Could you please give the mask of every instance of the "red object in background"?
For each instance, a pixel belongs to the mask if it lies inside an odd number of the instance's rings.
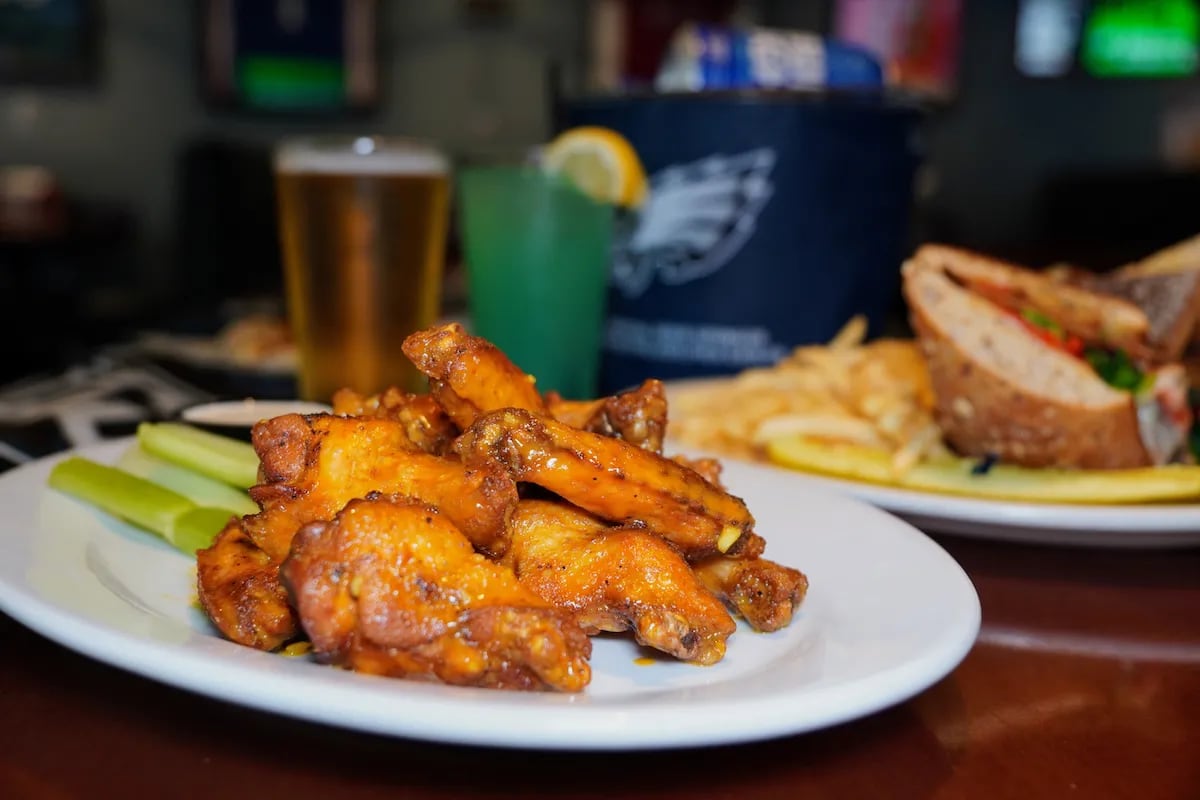
[[[955,91],[962,22],[962,0],[838,0],[834,23],[834,36],[840,40],[863,46],[875,54],[885,66],[887,80],[890,85],[939,97],[947,97]]]
[[[727,24],[737,4],[736,0],[621,0],[625,28],[623,68],[624,80],[631,85],[652,85],[671,38],[679,26],[687,22],[718,24]]]

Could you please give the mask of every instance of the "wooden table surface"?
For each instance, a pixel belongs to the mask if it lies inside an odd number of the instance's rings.
[[[955,672],[914,699],[878,714],[828,730],[755,744],[698,750],[596,754],[538,753],[443,746],[351,733],[247,710],[164,686],[87,659],[0,617],[0,798],[204,797],[443,798],[545,797],[798,798],[1200,798],[1200,549],[1160,552],[1066,550],[943,538],[939,540],[970,574],[982,598],[983,626],[977,645]]]

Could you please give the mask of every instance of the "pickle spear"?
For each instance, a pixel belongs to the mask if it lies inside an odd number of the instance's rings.
[[[1088,470],[1021,467],[1000,463],[984,468],[979,459],[943,458],[920,462],[906,471],[897,471],[893,466],[890,453],[874,448],[801,436],[786,436],[767,442],[766,451],[770,462],[795,469],[840,478],[920,491],[988,499],[1051,503],[1116,505],[1125,504],[1200,501],[1200,465],[1178,465],[1112,470]]]

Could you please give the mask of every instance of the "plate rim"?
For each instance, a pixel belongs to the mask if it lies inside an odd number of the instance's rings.
[[[1001,524],[1022,525],[1024,520],[1048,515],[1056,519],[1063,530],[1090,530],[1098,527],[1111,531],[1129,530],[1128,523],[1121,523],[1121,519],[1133,519],[1147,532],[1194,531],[1200,524],[1200,504],[1148,504],[1040,503],[943,494],[886,486],[775,466],[774,468],[794,473],[819,484],[851,490],[855,496],[891,511]]]
[[[1017,501],[932,492],[885,485],[793,468],[763,460],[705,450],[672,437],[668,429],[667,443],[675,449],[697,455],[707,455],[792,475],[809,484],[845,494],[903,518],[923,528],[928,527],[935,532],[996,541],[1090,547],[1151,548],[1180,548],[1200,545],[1200,503],[1134,503],[1108,504]],[[721,383],[732,376],[672,380],[663,383],[669,398],[672,391]]]
[[[882,670],[845,683],[820,688],[825,710],[796,725],[777,694],[709,700],[693,708],[673,701],[655,706],[672,710],[672,729],[625,725],[631,703],[643,702],[649,695],[634,694],[608,708],[604,703],[572,700],[580,695],[509,693],[366,676],[338,671],[294,673],[298,664],[282,665],[278,655],[257,652],[193,630],[201,643],[182,646],[126,632],[86,618],[37,594],[32,586],[13,585],[0,573],[0,611],[49,639],[106,664],[176,688],[259,710],[369,733],[451,744],[570,751],[605,751],[710,746],[756,741],[816,730],[872,714],[910,698],[952,672],[974,645],[980,629],[981,612],[978,594],[965,570],[938,544],[911,525],[859,500],[814,488],[809,491],[839,505],[851,504],[905,535],[943,569],[961,592],[956,625],[939,634],[936,647]],[[488,707],[526,709],[532,704],[545,719],[541,734],[506,740],[497,736],[496,723],[453,730],[420,730],[422,715],[414,712],[405,726],[383,718],[344,720],[335,701],[365,691],[375,693],[384,685],[407,705],[444,714],[446,697],[488,697]],[[303,710],[283,707],[277,690],[265,697],[234,679],[256,673],[270,658],[272,679],[297,689],[321,685],[323,702]],[[109,460],[132,441],[132,436],[45,457],[0,475],[0,487],[41,475],[60,459],[79,454]],[[723,725],[713,731],[712,718],[723,718]],[[205,651],[213,646],[221,649],[211,656]],[[710,725],[691,724],[704,718]]]

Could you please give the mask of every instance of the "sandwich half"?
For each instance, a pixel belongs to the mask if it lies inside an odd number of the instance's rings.
[[[1075,282],[1089,289],[1125,298],[1137,305],[1145,312],[1152,324],[1152,336],[1163,360],[1178,360],[1183,363],[1193,385],[1200,385],[1200,255],[1200,235],[1154,253],[1147,257],[1102,274],[1074,273]]]
[[[1133,302],[1053,280],[1031,270],[950,247],[929,244],[918,251],[903,267],[903,286],[912,322],[927,360],[936,397],[936,416],[948,444],[963,455],[989,457],[1020,465],[1110,469],[1164,464],[1188,458],[1188,435],[1192,424],[1186,373],[1178,363],[1160,363],[1149,317]]]

